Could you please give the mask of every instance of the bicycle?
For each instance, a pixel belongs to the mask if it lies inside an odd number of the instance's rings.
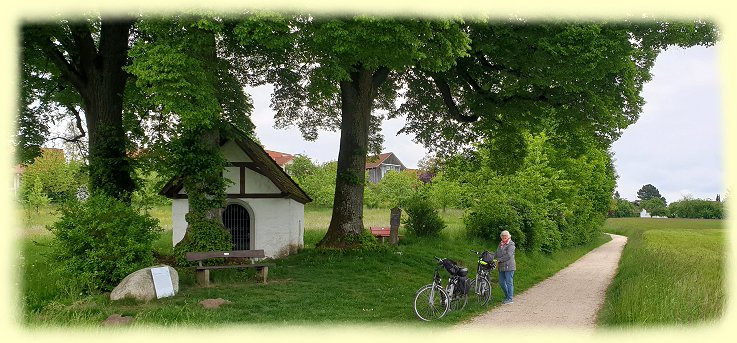
[[[480,252],[473,250],[469,250],[477,255],[477,268],[476,277],[471,280],[470,288],[477,297],[477,304],[481,306],[487,305],[491,299],[491,295],[492,283],[490,277],[490,271],[496,268],[497,264],[492,255],[488,251]]]
[[[417,317],[422,320],[427,321],[441,318],[449,311],[462,309],[466,306],[467,300],[467,295],[470,285],[466,277],[467,273],[467,268],[459,268],[453,260],[434,257],[438,260],[438,264],[435,269],[432,283],[422,287],[417,291],[414,300],[414,310]],[[442,266],[450,273],[447,286],[443,287],[439,271]]]

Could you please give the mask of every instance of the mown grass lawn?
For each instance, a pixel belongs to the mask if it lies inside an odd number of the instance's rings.
[[[624,250],[618,272],[608,291],[607,299],[599,315],[599,323],[604,326],[618,327],[705,323],[715,321],[722,316],[726,300],[725,267],[726,258],[724,221],[718,220],[627,218],[606,220],[605,231],[628,236],[628,242]]]
[[[377,323],[407,326],[445,326],[454,324],[487,310],[471,304],[463,311],[451,313],[439,321],[430,323],[419,322],[414,315],[412,303],[416,290],[431,281],[434,265],[433,256],[449,257],[474,270],[475,257],[468,249],[494,249],[496,243],[470,239],[463,234],[462,211],[450,210],[443,215],[449,225],[440,238],[424,239],[405,237],[396,247],[374,252],[339,252],[314,249],[314,244],[324,235],[330,216],[330,210],[317,210],[308,208],[305,215],[305,249],[287,258],[275,260],[276,266],[269,269],[269,284],[260,284],[250,270],[221,270],[210,273],[214,287],[203,288],[196,285],[192,268],[177,267],[180,278],[180,291],[175,297],[152,301],[146,304],[127,300],[112,303],[106,294],[80,296],[56,274],[56,263],[47,257],[52,236],[35,234],[25,238],[20,245],[22,255],[20,271],[23,310],[20,315],[22,323],[30,327],[96,327],[111,314],[135,317],[135,326],[205,326],[305,324],[313,325],[330,324],[360,325]],[[586,246],[576,247],[550,255],[518,253],[517,259],[519,272],[515,274],[515,289],[519,293],[550,276],[592,249],[608,240],[608,236],[603,236]],[[365,226],[388,225],[389,209],[366,209]],[[232,302],[215,310],[203,308],[198,302],[209,298],[221,298]],[[171,250],[171,231],[165,231],[154,248],[163,253]],[[492,307],[497,305],[502,292],[496,287]]]

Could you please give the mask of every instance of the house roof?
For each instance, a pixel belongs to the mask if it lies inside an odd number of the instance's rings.
[[[380,165],[388,158],[394,153],[390,152],[388,153],[383,153],[378,156],[371,156],[367,158],[366,167],[364,168],[368,169],[372,169],[377,167]]]
[[[293,155],[275,151],[269,150],[265,150],[270,157],[282,168],[288,163],[294,159]]]
[[[249,157],[253,162],[246,167],[268,178],[282,193],[286,197],[291,198],[303,204],[313,201],[301,187],[292,179],[262,147],[240,131],[237,131],[237,138],[233,139],[237,146],[241,148]],[[183,188],[178,177],[169,181],[159,193],[170,198],[174,197]],[[224,145],[229,140],[221,140],[220,146]]]

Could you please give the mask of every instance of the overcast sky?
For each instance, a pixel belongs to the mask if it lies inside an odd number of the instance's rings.
[[[643,95],[647,102],[638,122],[626,129],[622,136],[613,146],[616,168],[619,176],[617,189],[623,198],[635,201],[637,192],[644,184],[653,184],[670,203],[689,195],[697,198],[714,199],[718,193],[724,196],[722,127],[717,52],[718,47],[694,47],[688,49],[670,48],[659,56],[653,70],[653,79],[644,86]],[[254,103],[253,120],[257,127],[256,134],[267,149],[293,154],[304,154],[318,162],[336,161],[338,155],[339,133],[321,131],[318,139],[312,142],[303,140],[297,128],[274,130],[273,112],[269,107],[271,89],[267,86],[251,90]],[[409,168],[416,168],[418,160],[426,155],[426,151],[421,145],[415,144],[410,136],[396,134],[403,125],[402,118],[384,121],[383,132],[385,137],[384,152],[392,152]]]
[[[618,175],[618,191],[623,198],[635,200],[637,191],[645,184],[654,184],[669,203],[688,195],[704,199],[715,199],[717,194],[725,197],[723,158],[725,151],[722,134],[723,120],[722,114],[717,47],[671,48],[659,56],[652,72],[654,78],[643,88],[643,97],[647,101],[639,120],[628,128],[612,148],[615,154],[615,163]]]

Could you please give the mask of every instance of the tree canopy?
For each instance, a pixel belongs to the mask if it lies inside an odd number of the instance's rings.
[[[363,169],[367,152],[376,150],[381,141],[378,128],[382,118],[404,116],[408,122],[401,132],[413,134],[419,142],[446,156],[484,144],[496,162],[495,168],[505,173],[514,173],[529,150],[524,135],[545,132],[548,141],[573,158],[586,153],[592,144],[605,151],[624,129],[637,120],[644,101],[640,93],[659,52],[671,45],[687,46],[713,44],[717,36],[716,27],[705,21],[648,21],[592,22],[554,20],[531,22],[523,19],[491,20],[380,18],[362,15],[348,15],[330,18],[306,15],[256,15],[248,18],[236,29],[244,46],[253,47],[269,61],[265,80],[276,85],[272,102],[278,125],[297,125],[307,139],[314,139],[318,128],[340,129],[341,135],[333,215],[329,230],[321,245],[340,246],[362,230]]]
[[[384,116],[373,110],[381,108],[391,109],[400,89],[396,75],[416,65],[436,73],[450,68],[458,57],[465,55],[469,40],[456,20],[428,20],[417,18],[383,18],[361,15],[350,15],[327,18],[305,15],[285,16],[273,15],[254,15],[243,21],[236,29],[245,47],[260,47],[266,61],[265,80],[276,85],[272,103],[278,125],[293,124],[300,128],[305,138],[314,139],[319,128],[341,129],[340,149],[337,161],[336,183],[332,218],[326,236],[319,244],[323,246],[345,247],[358,241],[351,236],[359,236],[364,229],[362,220],[365,164],[368,151],[378,152],[381,142],[378,128]]]
[[[651,79],[650,70],[659,52],[670,45],[687,46],[699,44],[710,45],[716,41],[716,28],[707,22],[664,22],[656,21],[588,22],[555,20],[534,22],[516,19],[499,21],[466,21],[463,26],[471,41],[467,56],[459,58],[451,69],[443,72],[432,72],[416,66],[402,76],[408,89],[404,101],[392,114],[406,116],[408,123],[402,131],[415,134],[419,142],[442,152],[452,152],[473,142],[486,141],[494,150],[512,160],[509,166],[519,165],[524,153],[522,133],[547,131],[553,143],[577,154],[576,148],[591,140],[605,149],[620,136],[622,131],[638,119],[644,101],[641,95],[642,85]]]
[[[217,148],[221,132],[230,132],[232,127],[248,134],[254,128],[247,116],[251,110],[250,100],[242,89],[247,82],[245,62],[230,48],[239,46],[222,33],[232,22],[202,14],[184,14],[164,17],[150,16],[92,16],[88,18],[65,18],[57,21],[26,23],[23,27],[23,53],[21,57],[23,75],[21,112],[19,119],[18,139],[20,160],[29,160],[43,140],[32,132],[48,135],[48,126],[66,117],[72,117],[77,129],[65,140],[78,140],[88,136],[91,191],[114,196],[128,201],[135,187],[132,160],[140,157],[143,149],[151,156],[159,156],[165,175],[197,173],[219,174],[222,161],[217,153],[192,150],[205,144],[206,135]],[[223,193],[213,190],[222,187],[211,178],[210,182],[200,183],[200,188],[209,188],[206,192]],[[200,156],[213,157],[209,161]]]
[[[296,125],[307,139],[315,139],[319,129],[341,130],[331,224],[321,246],[346,247],[363,231],[362,214],[366,155],[381,152],[381,120],[402,116],[408,121],[403,131],[444,157],[483,148],[498,173],[513,175],[531,151],[529,135],[545,135],[546,144],[553,145],[558,156],[573,159],[590,155],[592,148],[604,153],[624,129],[636,121],[644,103],[641,93],[658,53],[669,46],[711,45],[719,34],[712,23],[699,20],[578,21],[566,20],[485,19],[393,17],[347,14],[332,16],[251,12],[240,15],[180,14],[159,17],[145,16],[93,17],[23,25],[23,91],[18,140],[24,147],[22,160],[32,156],[46,128],[45,120],[59,113],[75,118],[76,139],[88,135],[91,190],[128,200],[135,186],[128,151],[143,146],[159,152],[169,175],[181,174],[192,199],[202,199],[201,209],[216,209],[223,198],[223,184],[219,174],[224,162],[216,148],[223,137],[233,134],[250,134],[253,127],[247,115],[252,108],[242,86],[272,83],[275,87],[272,102],[278,126]]]

